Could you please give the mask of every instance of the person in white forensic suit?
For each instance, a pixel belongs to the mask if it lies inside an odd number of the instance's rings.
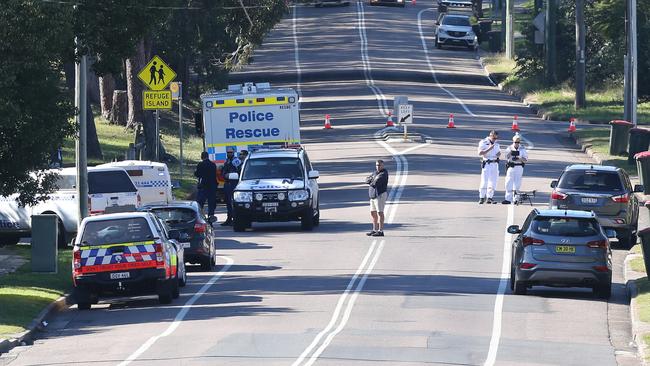
[[[479,191],[480,201],[477,203],[482,204],[486,203],[490,204],[494,204],[498,203],[493,198],[495,189],[496,189],[499,172],[499,158],[501,154],[499,142],[497,142],[498,134],[496,131],[492,130],[487,137],[479,142],[478,147],[478,153],[481,158],[481,164],[482,168],[481,173],[481,181]]]
[[[524,167],[528,159],[528,155],[525,147],[521,143],[521,138],[519,134],[515,134],[512,139],[513,143],[505,149],[505,156],[507,160],[507,167],[505,183],[505,199],[501,204],[511,204],[513,201],[513,196],[520,190],[521,186]]]

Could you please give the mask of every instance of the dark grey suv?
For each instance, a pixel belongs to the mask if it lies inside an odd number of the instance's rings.
[[[633,187],[627,174],[624,170],[611,166],[589,165],[572,165],[565,168],[559,179],[551,182],[551,187],[554,188],[550,200],[550,208],[561,209],[591,211],[595,212],[602,227],[615,229],[620,246],[631,247],[636,243],[637,224],[639,209],[639,203],[634,193],[643,191],[643,186],[639,185]]]
[[[568,210],[545,210],[533,209],[521,227],[514,225],[508,227],[508,233],[517,235],[512,244],[512,255],[510,285],[514,293],[520,295],[526,294],[528,288],[539,285],[566,287],[591,287],[595,295],[604,298],[609,298],[611,293],[611,278],[612,274],[611,253],[608,237],[615,237],[615,232],[611,229],[607,229],[607,234],[600,226],[595,214],[591,212]]]

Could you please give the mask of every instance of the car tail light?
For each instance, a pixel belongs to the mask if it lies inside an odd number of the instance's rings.
[[[595,268],[593,269],[599,272],[608,272],[609,270],[609,268],[605,265],[598,265],[600,266],[596,266],[592,267]]]
[[[621,203],[628,203],[629,201],[629,195],[627,194],[622,194],[624,195],[615,196],[611,197],[614,202]]]
[[[141,206],[141,202],[142,202],[140,194],[138,193],[136,197],[137,197],[137,207],[140,207]]]
[[[522,240],[522,243],[524,247],[530,245],[543,245],[545,242],[543,240],[535,238],[525,236]]]
[[[78,247],[73,250],[73,275],[76,276],[80,274],[81,274],[81,251]]]
[[[555,200],[566,200],[568,196],[565,194],[555,191],[553,191],[551,195],[551,198]]]
[[[194,226],[194,231],[197,233],[205,233],[207,229],[207,223],[196,223]]]
[[[520,264],[519,268],[522,269],[531,269],[537,266],[536,265],[536,264],[524,262]]]
[[[156,263],[158,268],[164,267],[165,263],[164,264],[164,259],[163,248],[161,243],[155,243],[154,245],[156,256]]]
[[[608,244],[608,241],[603,239],[604,240],[600,240],[592,241],[588,242],[587,245],[590,248],[601,248],[603,249],[607,248]]]

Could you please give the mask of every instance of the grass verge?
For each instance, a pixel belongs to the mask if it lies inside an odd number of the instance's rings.
[[[60,297],[71,288],[71,250],[60,250],[58,257],[58,273],[54,274],[42,273],[32,273],[30,261],[19,268],[16,272],[0,276],[0,338],[5,338],[12,334],[24,331],[31,321],[50,303]],[[31,257],[29,246],[16,246],[8,249],[28,259]]]
[[[594,128],[592,129],[578,129],[576,136],[584,142],[590,144],[592,148],[603,160],[603,165],[610,165],[619,167],[627,171],[630,176],[637,176],[638,173],[636,163],[630,164],[628,163],[627,156],[615,156],[609,155],[609,128]]]
[[[202,139],[195,132],[189,120],[183,119],[183,153],[184,157],[183,174],[180,174],[181,167],[179,163],[167,163],[172,179],[180,181],[180,188],[174,190],[174,196],[179,199],[186,199],[194,189],[196,181],[193,175],[194,168],[200,160],[200,154],[203,148]],[[99,140],[104,158],[98,159],[89,158],[89,165],[91,166],[116,160],[123,160],[130,143],[134,142],[135,135],[134,131],[118,125],[111,124],[96,111],[95,123]],[[161,111],[160,126],[161,138],[167,152],[179,160],[180,154],[180,131],[177,113]],[[74,166],[75,160],[75,141],[70,139],[65,141],[63,149],[64,166]]]

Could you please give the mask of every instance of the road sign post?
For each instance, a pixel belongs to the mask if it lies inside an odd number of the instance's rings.
[[[408,135],[407,128],[408,124],[412,124],[413,118],[413,105],[409,104],[399,104],[398,119],[398,123],[403,126],[404,130],[404,140],[406,141],[408,139]]]
[[[170,85],[170,90],[172,95],[172,99],[178,100],[179,129],[179,143],[180,151],[179,149],[180,167],[180,176],[183,177],[183,166],[184,162],[183,155],[183,137],[182,114],[182,82],[172,82]]]
[[[155,139],[156,143],[155,150],[155,157],[156,161],[160,161],[160,142],[159,119],[159,109],[172,109],[172,91],[165,89],[176,77],[176,73],[158,56],[153,56],[151,60],[138,72],[138,77],[149,90],[143,91],[143,110],[155,110]],[[182,174],[182,154],[181,156],[181,176]]]

